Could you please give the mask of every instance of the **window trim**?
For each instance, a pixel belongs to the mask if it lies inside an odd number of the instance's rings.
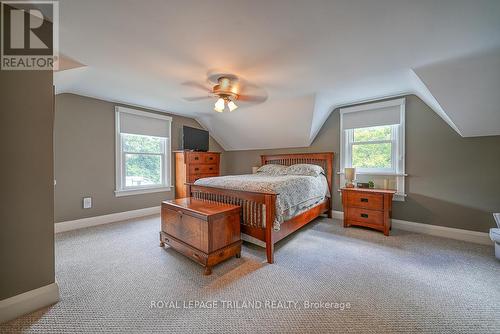
[[[392,170],[382,169],[367,169],[357,170],[356,174],[362,175],[385,176],[395,176],[397,192],[393,199],[403,201],[406,196],[405,191],[405,178],[407,175],[405,171],[405,104],[406,100],[405,97],[386,101],[370,103],[357,106],[342,108],[340,110],[340,170],[338,174],[344,175],[344,168],[352,166],[351,147],[348,146],[350,141],[352,145],[352,138],[348,138],[349,132],[353,135],[353,129],[344,130],[343,123],[343,115],[347,113],[367,111],[377,109],[391,107],[399,107],[400,117],[400,123],[393,126],[391,140],[393,143],[391,160],[396,163]]]
[[[117,197],[142,194],[159,192],[172,191],[171,178],[172,169],[171,148],[171,139],[172,117],[124,107],[115,106],[115,192],[115,196]],[[127,154],[123,149],[122,133],[120,130],[120,113],[127,113],[139,116],[164,120],[169,123],[168,130],[168,137],[160,137],[165,139],[164,152],[159,154],[155,153],[152,155],[163,155],[162,166],[162,170],[163,184],[159,185],[151,185],[131,187],[125,187],[125,178],[124,168],[125,154]],[[128,152],[128,153],[141,154],[137,152]],[[154,137],[158,136],[150,136]]]

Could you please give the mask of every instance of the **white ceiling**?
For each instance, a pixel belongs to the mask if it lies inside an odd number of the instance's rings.
[[[371,0],[317,1],[312,0],[194,1],[187,0],[169,1],[114,1],[110,0],[92,1],[61,0],[60,5],[60,52],[88,66],[54,74],[57,93],[68,92],[157,109],[193,117],[199,120],[226,150],[289,147],[302,147],[310,144],[334,107],[389,96],[410,93],[418,95],[463,136],[500,135],[499,79],[500,39],[500,1]],[[212,110],[214,101],[187,102],[181,97],[203,95],[200,91],[182,84],[187,81],[204,82],[213,69],[236,74],[264,89],[268,95],[267,102],[252,106],[243,105],[236,112],[219,114]],[[469,117],[472,107],[475,117]]]

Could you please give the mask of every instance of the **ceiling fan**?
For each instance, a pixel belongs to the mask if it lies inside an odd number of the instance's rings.
[[[255,103],[262,103],[267,99],[267,95],[263,91],[255,85],[245,82],[240,78],[232,74],[223,74],[219,73],[210,75],[208,76],[208,82],[214,84],[212,88],[207,87],[204,85],[197,82],[189,81],[182,84],[185,85],[201,89],[207,92],[207,95],[194,97],[185,97],[184,100],[189,101],[198,101],[206,99],[217,98],[213,109],[218,112],[223,112],[227,110],[231,112],[238,108],[236,101]],[[262,94],[260,95],[249,95],[253,91]]]

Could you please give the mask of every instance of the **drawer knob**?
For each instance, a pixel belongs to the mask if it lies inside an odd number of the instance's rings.
[[[195,156],[197,157],[194,157],[194,160],[199,160],[199,157]]]
[[[194,255],[192,256],[198,259],[201,259],[200,255],[199,255],[195,253],[191,254]]]
[[[212,166],[211,168],[210,166],[209,170],[213,170]]]
[[[200,168],[195,168],[195,171],[198,171],[199,169]]]
[[[209,157],[209,160],[213,160],[213,157]]]
[[[363,202],[368,202],[368,198],[361,198],[360,201]]]
[[[368,218],[368,214],[364,214],[364,213],[360,215],[362,218]]]

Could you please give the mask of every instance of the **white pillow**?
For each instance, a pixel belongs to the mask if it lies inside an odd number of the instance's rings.
[[[257,173],[260,173],[274,176],[281,175],[286,175],[287,166],[275,164],[268,164],[261,166],[257,171]]]
[[[286,173],[289,175],[297,175],[314,176],[316,177],[320,175],[325,175],[325,173],[322,167],[317,165],[309,164],[295,164],[290,166],[286,169]]]

